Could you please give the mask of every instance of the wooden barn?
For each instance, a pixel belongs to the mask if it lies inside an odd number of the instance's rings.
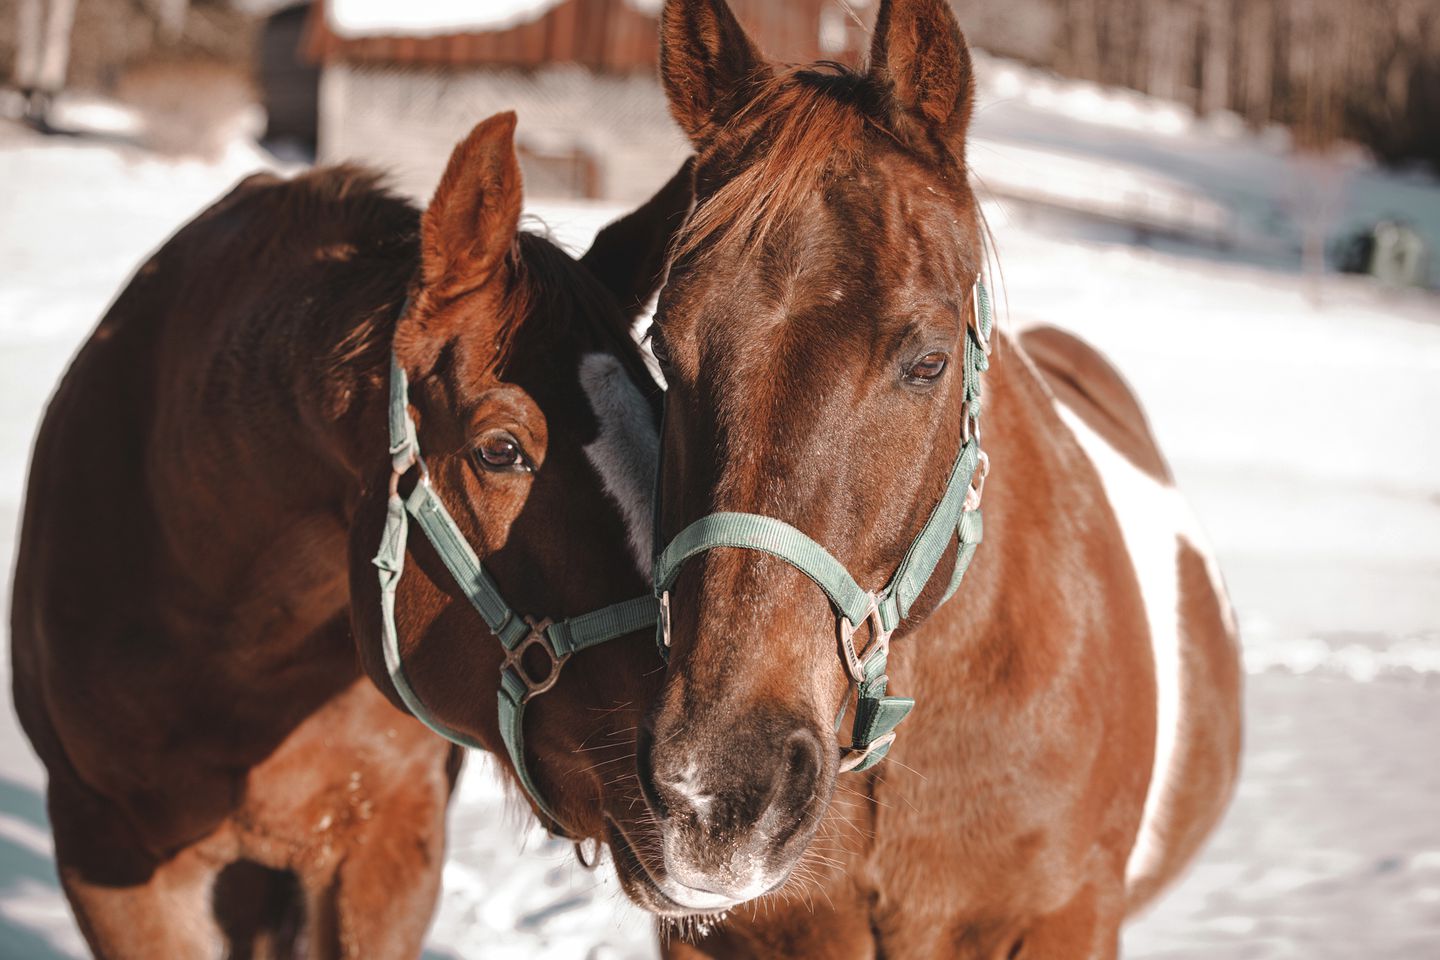
[[[318,151],[320,161],[360,160],[390,171],[398,187],[423,199],[434,187],[453,144],[479,120],[500,110],[515,109],[521,118],[517,138],[529,196],[634,202],[648,196],[682,161],[687,149],[669,114],[657,78],[659,0],[323,0],[312,7],[305,42],[306,55],[321,66]],[[866,0],[731,0],[737,15],[770,56],[788,60],[834,59],[854,62],[865,34],[859,22]]]

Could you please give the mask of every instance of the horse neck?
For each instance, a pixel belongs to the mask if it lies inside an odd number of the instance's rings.
[[[202,609],[234,611],[238,629],[245,630],[249,609],[262,621],[276,605],[295,614],[304,630],[340,613],[346,604],[347,536],[349,521],[360,495],[366,453],[380,463],[386,448],[385,412],[390,334],[399,297],[381,292],[386,286],[402,291],[409,273],[397,263],[393,282],[358,300],[328,291],[302,291],[293,308],[279,312],[241,308],[221,334],[218,352],[208,338],[188,338],[165,365],[175,374],[162,386],[151,460],[154,491],[170,560],[170,581],[183,583]]]
[[[1069,659],[1063,650],[1049,646],[1076,613],[1064,600],[1077,572],[1088,569],[1084,545],[1074,532],[1075,521],[1107,512],[1103,495],[1055,409],[1052,395],[1016,341],[1001,334],[984,380],[983,443],[992,463],[982,502],[985,536],[957,593],[948,603],[933,612],[908,643],[921,665],[945,664],[941,671],[916,670],[918,683],[956,684],[958,671],[976,682],[963,681],[967,690],[1001,693],[1007,684],[1031,689]]]

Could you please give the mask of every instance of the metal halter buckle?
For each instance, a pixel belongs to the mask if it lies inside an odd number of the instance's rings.
[[[981,450],[978,456],[977,466],[969,488],[966,493],[963,509],[968,512],[980,509],[986,480],[988,476],[990,464],[989,458],[985,451]]]
[[[892,731],[872,741],[862,749],[851,747],[846,748],[839,765],[839,773],[849,772],[859,766],[875,752],[893,743],[896,739],[896,733]]]
[[[839,635],[841,656],[852,682],[857,686],[865,682],[865,663],[878,653],[888,656],[889,643],[892,632],[884,630],[881,620],[878,597],[871,593],[868,598],[869,603],[864,622],[872,623],[873,640],[862,654],[856,651],[853,638],[858,625],[852,624],[844,614],[839,619]]]
[[[557,682],[561,669],[570,657],[569,652],[562,657],[556,653],[552,642],[545,631],[553,624],[548,618],[537,621],[527,616],[525,620],[531,631],[512,649],[506,650],[501,672],[512,670],[526,688],[526,692],[521,699],[521,703],[526,703],[535,696],[551,689]],[[539,646],[550,659],[549,668],[544,676],[537,680],[526,671],[523,661],[524,654],[533,646]]]
[[[658,614],[662,633],[663,646],[667,649],[671,647],[671,625],[670,602],[670,591],[664,590],[659,597],[659,610]]]

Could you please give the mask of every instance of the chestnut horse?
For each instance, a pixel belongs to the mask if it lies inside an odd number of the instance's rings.
[[[767,64],[722,0],[667,0],[662,17],[662,77],[672,112],[696,148],[696,206],[678,241],[652,336],[668,382],[658,512],[656,586],[669,612],[667,685],[640,734],[638,774],[657,823],[653,830],[611,835],[629,892],[659,914],[730,914],[669,947],[669,956],[852,958],[1115,957],[1122,921],[1178,873],[1222,814],[1236,777],[1240,727],[1238,644],[1226,596],[1135,400],[1105,360],[1067,334],[1038,331],[1027,346],[992,331],[982,287],[983,229],[964,163],[973,87],[969,53],[946,0],[881,0],[867,69]],[[837,714],[859,718],[847,747],[836,745]]]
[[[687,170],[640,211],[606,229],[580,264],[542,237],[517,232],[522,196],[510,113],[483,122],[459,145],[424,216],[358,168],[319,169],[291,180],[255,175],[178,232],[136,274],[75,359],[49,406],[35,449],[15,578],[12,621],[15,704],[49,775],[48,801],[60,878],[91,949],[105,958],[244,956],[263,951],[374,958],[418,956],[439,888],[448,801],[461,753],[403,712],[385,660],[377,557],[393,473],[387,421],[392,355],[411,387],[398,412],[417,420],[430,485],[515,612],[561,618],[645,593],[650,544],[626,533],[649,508],[659,399],[628,326],[657,284],[666,246],[691,201]],[[603,790],[605,761],[633,757],[633,729],[661,665],[647,631],[582,654],[525,720],[535,790],[570,836],[598,838],[605,803],[628,810],[639,798]],[[410,537],[409,569],[393,599],[405,680],[435,722],[504,755],[495,699],[505,652],[424,537]],[[419,481],[405,463],[399,493]]]

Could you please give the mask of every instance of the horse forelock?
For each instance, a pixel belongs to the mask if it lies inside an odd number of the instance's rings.
[[[875,170],[872,147],[878,144],[914,161],[929,195],[948,195],[973,211],[979,241],[975,250],[963,243],[956,262],[966,276],[997,272],[993,239],[984,212],[969,189],[968,166],[962,156],[933,141],[916,142],[894,118],[890,93],[870,76],[831,62],[784,68],[757,85],[754,95],[702,149],[697,161],[697,205],[671,245],[671,264],[687,259],[701,264],[716,256],[749,264],[763,250],[774,249],[778,233],[802,220],[832,193],[833,186],[848,180],[865,181]],[[849,243],[863,242],[865,237],[845,236],[828,240]],[[870,205],[882,219],[890,219],[878,203]]]
[[[701,158],[699,186],[703,192],[705,168],[716,162],[750,161],[709,196],[701,196],[687,224],[675,240],[674,256],[683,256],[738,236],[747,250],[759,247],[776,229],[792,219],[819,190],[829,175],[853,162],[859,154],[867,117],[853,91],[865,79],[836,64],[823,72],[810,67],[784,70],[763,83],[754,98],[732,118]]]

